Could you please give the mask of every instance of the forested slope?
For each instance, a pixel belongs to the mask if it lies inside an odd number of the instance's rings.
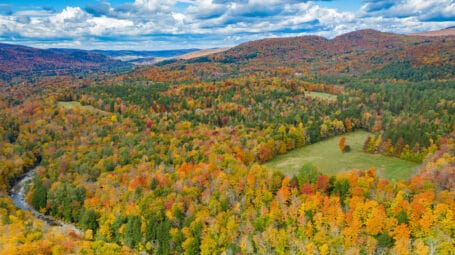
[[[0,80],[7,82],[13,82],[26,81],[32,78],[44,76],[52,76],[74,74],[82,74],[96,72],[104,72],[129,68],[130,64],[115,60],[101,54],[80,50],[69,50],[63,51],[56,49],[39,49],[18,45],[4,44],[0,44]]]
[[[361,30],[329,41],[320,37],[296,38],[295,46],[288,46],[278,39],[254,42],[196,61],[178,61],[114,76],[56,77],[47,82],[4,87],[0,102],[0,178],[2,230],[0,249],[10,254],[37,253],[131,253],[130,249],[151,254],[351,254],[451,254],[454,245],[455,223],[454,157],[455,89],[452,52],[453,38],[422,39]],[[380,178],[374,168],[353,170],[330,176],[309,165],[303,165],[296,175],[288,176],[260,165],[280,154],[336,135],[340,135],[363,128],[375,134],[365,141],[364,150],[422,163],[420,171],[409,180],[392,181]],[[30,216],[14,209],[6,194],[13,181],[37,163],[41,166],[26,195],[28,202],[41,212],[77,225],[85,231],[84,237],[75,235],[67,239],[37,225]],[[434,78],[421,76],[397,78],[362,68],[362,63],[370,63],[377,70],[383,70],[408,51],[410,70],[434,66],[441,74]],[[331,51],[335,41],[342,52],[368,47],[363,53],[342,53],[350,56],[359,55],[343,63],[352,65],[352,74],[321,69],[332,59],[320,54]],[[272,45],[305,50],[316,49],[312,55],[318,58],[309,68],[320,65],[319,69],[302,71],[304,54],[294,57]],[[373,64],[371,56],[390,56],[392,61]],[[315,97],[308,93],[315,91],[333,94],[331,98]],[[259,55],[246,57],[252,45],[256,45]],[[420,63],[425,58],[441,57],[436,62]],[[383,46],[390,50],[380,53],[373,49]],[[31,93],[27,90],[38,86],[40,93]],[[233,63],[223,63],[229,54]],[[301,47],[302,40],[309,46]]]
[[[186,61],[173,61],[161,63],[167,72],[163,74],[160,69],[146,68],[140,74],[152,78],[185,80],[216,79],[248,74],[283,75],[296,75],[308,78],[328,78],[332,80],[345,82],[351,77],[388,78],[418,81],[424,79],[447,79],[455,76],[455,54],[453,50],[455,46],[455,36],[434,37],[414,36],[385,33],[373,30],[362,30],[341,35],[330,40],[319,36],[303,36],[299,37],[266,39],[248,42],[232,48],[224,52]],[[156,77],[157,73],[167,77]]]

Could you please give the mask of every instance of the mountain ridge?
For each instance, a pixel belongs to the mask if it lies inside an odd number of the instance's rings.
[[[164,56],[171,54],[174,59],[160,63],[162,71],[168,71],[182,65],[189,65],[198,70],[204,70],[208,62],[220,71],[200,75],[215,75],[219,78],[237,71],[246,72],[260,71],[268,72],[274,69],[288,69],[286,73],[301,73],[315,75],[360,75],[392,65],[404,63],[406,67],[432,67],[449,66],[449,72],[454,73],[450,66],[455,66],[455,54],[452,50],[455,46],[455,36],[428,36],[415,34],[407,35],[383,32],[371,29],[364,29],[343,34],[331,39],[316,35],[310,35],[282,38],[267,38],[243,43],[224,51],[198,55],[196,49],[191,49],[160,51],[120,51],[98,50],[88,51],[76,49],[38,49],[21,45],[7,44],[0,44],[0,79],[9,81],[21,76],[52,75],[85,73],[114,71],[131,68],[132,59],[119,60],[114,58],[124,58],[133,54],[145,54],[143,60],[155,62],[153,54],[160,54]],[[190,58],[184,60],[177,57],[189,52]],[[146,73],[149,67],[142,67]]]
[[[53,49],[40,49],[21,45],[7,44],[0,43],[0,79],[10,81],[20,77],[22,79],[27,77],[39,75],[48,76],[66,74],[101,72],[130,68],[130,64],[113,59],[101,54],[75,49],[64,52]]]
[[[288,74],[301,73],[313,76],[350,75],[364,75],[370,72],[384,68],[390,65],[401,65],[406,69],[418,68],[437,69],[441,67],[448,68],[451,75],[455,73],[453,66],[455,66],[455,36],[437,37],[415,36],[381,32],[376,30],[368,29],[350,32],[330,39],[319,36],[311,35],[283,38],[269,38],[243,43],[225,51],[196,59],[167,63],[168,68],[163,70],[175,70],[190,66],[194,70],[204,70],[204,68],[219,68],[216,77],[207,72],[200,75],[206,78],[222,78],[233,74],[261,72],[272,73],[279,70]]]
[[[455,26],[453,26],[444,29],[432,31],[423,32],[417,33],[413,33],[409,35],[418,36],[455,36]]]

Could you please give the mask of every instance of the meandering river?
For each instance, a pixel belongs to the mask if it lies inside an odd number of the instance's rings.
[[[34,169],[28,172],[11,188],[10,192],[10,196],[13,200],[15,205],[19,208],[25,211],[30,211],[33,215],[37,219],[48,225],[62,228],[62,231],[66,233],[73,232],[79,235],[82,235],[83,231],[73,225],[43,214],[36,210],[30,205],[26,202],[25,197],[25,188],[31,181],[35,175],[37,171],[38,167],[35,167]]]

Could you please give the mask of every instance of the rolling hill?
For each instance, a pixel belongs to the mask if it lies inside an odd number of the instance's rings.
[[[270,74],[276,73],[289,75],[297,73],[310,76],[348,76],[369,75],[374,77],[406,79],[409,75],[413,80],[423,76],[429,79],[437,76],[442,79],[455,76],[455,36],[439,37],[415,36],[386,33],[374,30],[361,30],[344,34],[329,40],[319,36],[301,36],[297,37],[265,39],[243,43],[226,51],[185,61],[174,61],[168,64],[168,70],[179,70],[184,66],[193,70],[200,70],[209,69],[219,77],[226,77],[233,74],[241,74],[262,72]],[[204,72],[204,79],[211,75]],[[443,73],[448,75],[438,76]],[[212,70],[217,68],[218,72]]]
[[[192,48],[190,49],[184,49],[168,50],[146,51],[124,50],[93,50],[89,52],[92,52],[102,54],[111,57],[115,59],[124,60],[145,58],[150,57],[169,58],[187,54],[192,52],[199,51],[199,49]]]
[[[415,33],[409,35],[420,36],[455,36],[455,27],[450,27],[448,28],[435,31],[429,31],[427,32]]]
[[[221,47],[223,48],[205,49],[201,50],[187,53],[182,55],[176,56],[177,59],[182,59],[186,60],[201,57],[206,56],[217,53],[222,52],[223,52],[229,49],[229,47]]]
[[[110,58],[102,54],[73,49],[74,50],[40,49],[18,45],[4,44],[0,44],[0,79],[8,81],[14,80],[14,78],[21,77],[21,79],[25,79],[31,76],[45,76],[82,73],[101,72],[129,68],[130,64]]]
[[[113,59],[118,60],[132,64],[137,65],[151,65],[160,61],[168,59],[176,58],[197,52],[202,51],[195,48],[189,49],[183,49],[161,50],[150,51],[128,50],[89,50],[85,52],[100,54]],[[66,49],[60,48],[58,49],[51,49],[61,52],[68,52],[75,51],[72,49]]]
[[[371,70],[380,68],[388,64],[406,61],[410,61],[415,66],[432,64],[436,65],[445,64],[454,64],[455,53],[451,49],[455,48],[455,37],[445,38],[435,38],[413,37],[387,33],[371,30],[363,30],[344,34],[331,40],[315,36],[307,36],[290,38],[268,39],[246,43],[211,58],[224,62],[238,61],[260,66],[264,63],[274,63],[278,66],[294,66],[304,68],[308,71],[320,72],[326,74],[343,73],[358,74],[365,73]],[[429,59],[432,55],[435,59]]]

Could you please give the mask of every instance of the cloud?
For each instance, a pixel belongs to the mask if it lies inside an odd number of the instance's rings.
[[[135,0],[133,6],[136,6],[138,8],[145,8],[146,10],[153,11],[170,11],[172,10],[172,6],[176,3],[175,2],[174,0],[169,0],[162,2],[164,1],[158,0]]]
[[[362,7],[363,11],[367,12],[368,13],[373,12],[377,12],[387,10],[393,6],[397,2],[393,0],[365,0],[362,2],[366,2],[366,4]]]
[[[389,18],[393,18],[396,17],[401,18],[414,17],[421,21],[455,21],[455,0],[434,0],[430,1],[426,0],[399,0],[395,1],[387,0],[377,0],[379,1],[367,0],[362,8],[363,16],[381,16]]]
[[[127,17],[138,18],[134,15],[143,15],[161,13],[171,13],[172,9],[176,2],[175,0],[168,0],[164,1],[160,0],[135,0],[135,2],[131,4],[124,4],[114,9],[115,15],[119,15],[121,17],[125,15]]]
[[[71,24],[83,22],[89,18],[89,17],[88,13],[84,12],[81,8],[77,7],[66,7],[62,12],[50,17],[50,22],[51,22],[55,24],[63,24],[63,23],[67,24]]]
[[[44,11],[51,12],[56,12],[55,8],[51,6],[42,6],[42,8]]]
[[[12,16],[0,16],[0,35],[10,34],[14,32],[16,37],[27,38],[32,38],[41,40],[51,38],[73,38],[78,39],[87,38],[93,36],[112,36],[133,35],[141,32],[134,29],[134,22],[128,20],[111,18],[104,16],[94,16],[78,7],[67,7],[59,13],[53,13],[41,11],[31,11],[19,12]]]
[[[103,3],[96,5],[88,5],[85,7],[85,11],[90,14],[96,17],[105,16],[109,16],[109,15],[111,12],[111,7],[109,3],[107,2],[103,2]]]
[[[286,0],[236,0],[232,1],[222,0],[137,0],[133,2],[114,6],[107,1],[101,1],[96,4],[81,6],[69,6],[57,12],[51,8],[23,10],[7,14],[1,10],[9,6],[0,5],[0,38],[3,42],[19,42],[34,46],[93,48],[162,49],[194,47],[207,48],[221,46],[233,45],[247,41],[270,37],[292,36],[308,34],[316,34],[330,38],[349,31],[368,28],[391,32],[404,33],[439,29],[455,25],[454,18],[455,13],[454,0],[436,0],[432,1],[418,0],[364,0],[362,8],[348,12],[326,7],[318,1]]]

